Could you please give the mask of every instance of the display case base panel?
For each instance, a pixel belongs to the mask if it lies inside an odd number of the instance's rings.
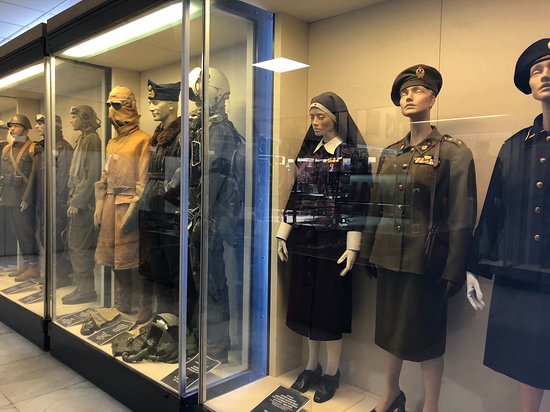
[[[44,317],[44,294],[42,285],[37,282],[39,281],[33,279],[22,282],[16,282],[14,277],[10,277],[9,274],[17,270],[17,266],[15,265],[5,264],[5,262],[0,262],[4,264],[0,268],[0,295],[11,301],[15,304],[22,307],[27,310],[42,318]]]
[[[49,340],[46,332],[47,324],[45,319],[8,298],[4,295],[0,293],[0,321],[42,349],[47,350],[49,345]]]
[[[51,342],[50,350],[52,355],[75,370],[106,392],[135,411],[172,411],[191,410],[196,403],[196,395],[191,395],[182,399],[174,392],[155,382],[104,352],[88,344],[74,334],[55,324],[51,324],[50,338]],[[172,371],[177,365],[170,365],[166,370]]]
[[[268,376],[229,393],[209,401],[205,405],[209,409],[218,412],[250,411],[255,407],[280,385],[290,387],[303,368],[299,368],[286,374],[276,377]],[[334,397],[325,403],[321,404],[313,402],[314,388],[303,394],[311,400],[300,411],[315,412],[338,412],[342,411],[351,412],[363,412],[372,410],[375,407],[379,397],[375,395],[341,381]]]

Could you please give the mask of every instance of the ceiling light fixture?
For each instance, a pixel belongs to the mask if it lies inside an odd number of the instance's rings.
[[[291,71],[309,67],[309,65],[299,62],[282,57],[279,57],[274,59],[256,63],[252,64],[254,66],[275,72],[279,73]]]
[[[26,68],[7,76],[0,79],[0,89],[2,89],[34,76],[36,76],[44,73],[44,63],[40,63]]]
[[[88,40],[78,44],[62,52],[62,56],[73,58],[77,58],[90,57],[117,47],[124,45],[174,26],[182,22],[183,7],[183,3],[177,3],[161,9]],[[190,13],[192,17],[201,11],[197,6],[190,4]]]

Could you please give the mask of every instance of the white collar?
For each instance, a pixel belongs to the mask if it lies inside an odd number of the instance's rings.
[[[328,142],[327,143],[323,143],[323,139],[320,140],[320,141],[313,152],[314,153],[316,153],[323,145],[325,149],[329,154],[334,154],[338,146],[343,143],[343,141],[340,137],[336,136]]]

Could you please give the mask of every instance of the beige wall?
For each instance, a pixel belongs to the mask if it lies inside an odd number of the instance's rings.
[[[294,57],[311,65],[308,69],[276,77],[275,102],[274,155],[293,158],[307,127],[307,104],[312,97],[324,91],[332,91],[343,97],[375,155],[377,150],[403,137],[409,125],[388,97],[394,78],[402,69],[422,62],[440,68],[444,82],[437,104],[432,111],[432,120],[442,131],[463,139],[473,149],[478,175],[479,208],[480,210],[496,155],[503,141],[521,128],[527,126],[540,111],[540,105],[517,90],[513,83],[513,69],[518,56],[533,41],[549,36],[550,1],[544,0],[513,1],[483,0],[468,2],[457,0],[389,0],[361,10],[307,25],[292,22],[302,30],[284,38],[284,27],[277,26],[276,39],[295,48],[307,48],[307,56],[297,52]],[[450,302],[446,363],[440,406],[442,411],[517,411],[518,407],[516,384],[482,365],[488,310],[476,314],[467,302],[463,291]],[[341,367],[343,380],[356,386],[379,394],[383,391],[384,352],[374,345],[375,281],[356,274],[354,281],[354,310],[353,333],[345,337]],[[411,410],[421,410],[422,384],[419,365],[405,362],[401,382]],[[284,205],[293,179],[292,170],[274,165],[274,221]],[[288,340],[292,339],[284,329],[284,291],[273,288],[278,306],[272,309],[279,333]],[[272,367],[272,373],[276,375],[299,365],[278,363],[279,369]],[[482,281],[486,301],[490,302],[492,283]],[[540,410],[550,410],[550,399],[547,399]],[[478,119],[457,119],[493,115],[503,116]],[[298,84],[307,80],[307,92]],[[281,288],[285,285],[279,280],[273,285]],[[282,341],[279,335],[272,336],[272,341]]]

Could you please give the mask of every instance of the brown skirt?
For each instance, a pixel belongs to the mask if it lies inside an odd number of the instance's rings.
[[[397,272],[378,267],[375,343],[382,348],[400,359],[419,362],[439,357],[444,354],[446,345],[447,303],[443,298],[445,290],[445,282],[439,282],[436,278],[404,272]]]

